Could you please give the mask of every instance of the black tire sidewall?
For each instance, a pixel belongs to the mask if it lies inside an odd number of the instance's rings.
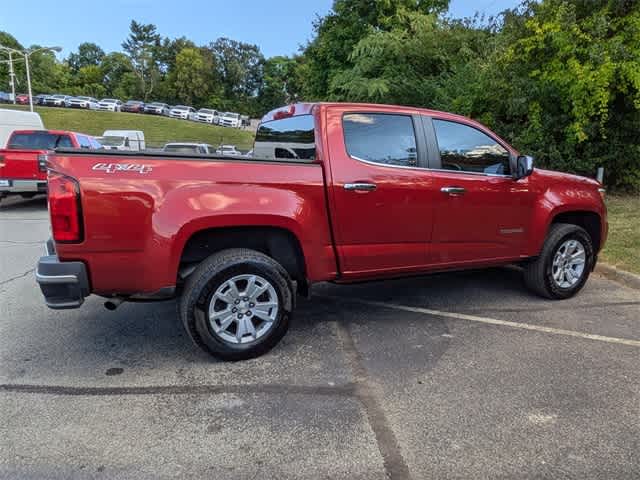
[[[544,261],[544,276],[545,286],[553,298],[562,299],[570,298],[583,288],[589,277],[589,275],[593,268],[594,260],[594,249],[590,237],[584,230],[579,227],[574,227],[576,228],[566,233],[557,240],[549,250]],[[553,261],[557,251],[563,243],[569,240],[577,240],[582,244],[585,250],[585,257],[586,257],[584,270],[580,281],[574,285],[568,288],[562,288],[555,283],[552,272]]]
[[[187,321],[191,334],[200,345],[215,356],[228,360],[239,360],[256,357],[271,349],[287,332],[291,314],[292,303],[290,289],[286,278],[269,266],[258,261],[249,260],[245,262],[232,264],[223,267],[212,275],[209,279],[203,279],[200,288],[194,289],[188,303],[187,312]],[[277,317],[270,331],[257,340],[244,344],[230,344],[216,335],[211,328],[208,319],[208,310],[210,301],[219,286],[232,277],[245,274],[256,274],[268,281],[275,289],[279,304]]]

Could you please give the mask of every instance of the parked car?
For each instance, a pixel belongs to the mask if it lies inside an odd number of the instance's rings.
[[[125,112],[134,113],[143,113],[145,106],[144,102],[136,100],[129,100],[121,106],[121,111]]]
[[[12,103],[11,94],[6,92],[0,92],[0,103]]]
[[[241,152],[237,150],[235,145],[221,145],[216,149],[216,153],[220,155],[231,156],[242,156]]]
[[[225,112],[220,115],[219,125],[227,127],[240,128],[241,124],[241,118],[240,114],[231,112]]]
[[[212,109],[203,108],[197,111],[196,118],[195,116],[196,121],[213,124],[218,124],[220,116],[219,111]]]
[[[153,102],[145,105],[144,109],[144,113],[150,114],[161,115],[169,115],[169,107],[166,103]]]
[[[165,152],[180,153],[185,153],[200,154],[207,155],[213,153],[213,149],[211,145],[202,143],[182,142],[176,142],[172,143],[168,143],[161,149]]]
[[[73,108],[78,108],[95,110],[98,109],[98,102],[95,98],[86,96],[80,96],[76,97],[71,97],[68,102],[68,107]]]
[[[178,118],[183,119],[194,120],[196,115],[196,110],[192,107],[182,105],[177,105],[170,109],[169,116],[173,118]]]
[[[41,118],[39,114],[34,112],[27,112],[18,110],[6,109],[0,109],[0,148],[5,148],[7,141],[13,132],[17,130],[24,130],[28,129],[39,130],[43,130],[44,126]]]
[[[110,98],[106,98],[101,100],[98,104],[98,110],[115,112],[119,112],[121,110],[122,102],[121,100]]]
[[[72,97],[66,95],[60,94],[56,94],[48,97],[44,100],[44,105],[48,106],[61,107],[66,107],[69,101]]]
[[[0,149],[0,191],[0,198],[12,194],[19,194],[24,197],[30,197],[46,191],[47,185],[47,164],[49,151],[63,147],[72,148],[95,149],[102,147],[92,136],[73,132],[52,130],[33,130],[15,130],[10,135],[5,149]]]
[[[146,146],[144,132],[137,130],[105,130],[100,140],[100,142],[105,149],[112,150],[138,151],[145,150]]]
[[[310,103],[293,105],[267,114],[257,129],[253,158],[240,160],[202,156],[160,158],[156,152],[122,157],[118,154],[60,153],[50,158],[49,202],[53,239],[47,242],[47,253],[37,264],[36,277],[49,308],[78,308],[90,293],[108,297],[106,305],[111,310],[123,301],[160,300],[180,295],[179,316],[187,334],[208,353],[230,361],[260,356],[278,343],[288,330],[297,293],[308,295],[314,282],[333,281],[345,283],[516,263],[523,267],[525,284],[535,293],[554,300],[572,297],[584,287],[608,235],[607,218],[601,183],[584,177],[534,169],[532,157],[523,156],[484,125],[462,116],[419,108],[382,105]]]
[[[45,101],[48,97],[53,96],[50,94],[39,94],[34,97],[34,104],[41,105],[45,105]]]
[[[22,105],[28,105],[29,103],[29,95],[27,94],[20,94],[16,95],[16,103]]]

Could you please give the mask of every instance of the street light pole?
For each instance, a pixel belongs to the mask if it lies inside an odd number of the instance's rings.
[[[29,56],[30,54],[26,52],[25,51],[24,55],[26,67],[26,71],[28,90],[29,103],[30,107],[30,111],[32,112],[34,111],[33,104],[32,92],[30,76]]]
[[[0,46],[0,50],[4,50],[9,54],[12,85],[14,100],[14,104],[16,103],[15,96],[15,88],[14,84],[15,76],[13,73],[12,60],[12,53],[23,55],[26,65],[26,70],[30,111],[33,111],[33,104],[30,74],[29,57],[34,53],[42,51],[47,51],[60,52],[62,47],[45,47],[32,50],[27,49],[22,51],[1,45]]]
[[[8,52],[9,58],[9,70],[10,82],[12,93],[12,100],[14,104],[16,103],[15,92],[15,74],[13,69],[12,52],[10,51]]]

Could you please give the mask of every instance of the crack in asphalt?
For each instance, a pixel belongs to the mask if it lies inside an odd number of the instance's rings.
[[[351,383],[341,385],[313,386],[278,384],[213,385],[179,385],[124,387],[82,387],[51,385],[19,384],[0,384],[0,392],[41,394],[50,395],[83,396],[121,396],[144,395],[200,395],[223,394],[281,394],[335,396],[350,397],[356,396],[356,385]]]
[[[0,243],[5,243],[19,245],[30,245],[43,244],[45,243],[41,240],[37,241],[18,241],[4,240],[0,240]]]
[[[336,322],[337,333],[348,361],[355,377],[355,395],[363,404],[371,427],[374,433],[378,447],[382,456],[385,470],[389,479],[411,479],[408,467],[402,455],[399,444],[382,407],[378,401],[373,388],[370,383],[367,372],[348,326],[340,322]]]
[[[0,282],[0,286],[3,286],[13,281],[23,278],[34,271],[35,269],[33,268],[23,273]]]

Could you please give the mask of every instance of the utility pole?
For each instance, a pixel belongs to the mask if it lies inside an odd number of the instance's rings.
[[[10,60],[10,72],[13,95],[14,96],[13,103],[16,104],[15,95],[15,76],[13,72],[12,59],[12,52],[23,56],[26,64],[26,71],[30,109],[33,113],[33,104],[30,74],[29,57],[34,53],[45,51],[60,52],[62,47],[44,47],[33,50],[29,49],[23,50],[19,50],[1,45],[0,46],[0,50],[7,52]]]
[[[28,90],[29,103],[30,107],[30,111],[32,112],[34,111],[33,104],[32,92],[30,74],[29,58],[29,54],[25,51],[24,55],[26,67],[26,71]]]
[[[12,54],[11,50],[8,52],[9,58],[9,74],[10,78],[9,82],[11,87],[13,104],[16,104],[15,85],[15,75],[13,67]]]

